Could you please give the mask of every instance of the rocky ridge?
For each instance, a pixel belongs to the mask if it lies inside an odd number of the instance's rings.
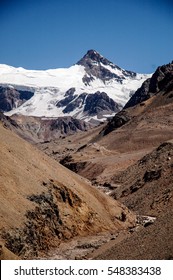
[[[156,78],[153,87],[157,93],[150,98],[137,105],[125,109],[117,114],[106,126],[102,125],[83,134],[75,135],[40,144],[46,152],[58,160],[63,156],[62,163],[69,166],[74,171],[84,176],[80,177],[60,166],[47,157],[33,150],[25,143],[17,145],[17,140],[11,133],[7,135],[7,129],[2,128],[0,145],[2,150],[0,176],[2,190],[1,194],[4,194],[4,183],[2,179],[9,177],[11,181],[6,181],[5,187],[10,190],[13,186],[17,187],[17,194],[21,195],[20,211],[25,214],[21,216],[21,224],[10,227],[12,220],[7,216],[7,221],[2,220],[1,224],[5,225],[6,230],[2,229],[2,236],[7,247],[19,256],[27,258],[35,256],[41,257],[56,245],[61,243],[62,247],[57,252],[57,258],[61,258],[60,254],[67,246],[63,246],[62,241],[69,241],[77,236],[90,235],[100,232],[100,230],[114,232],[112,241],[110,235],[108,244],[104,244],[104,248],[99,247],[102,242],[94,238],[96,246],[94,254],[90,256],[84,254],[85,258],[110,259],[173,259],[172,228],[173,224],[172,213],[173,202],[172,197],[172,130],[173,125],[172,110],[173,101],[171,67],[165,67],[169,70],[163,78]],[[74,250],[85,249],[89,246],[93,247],[93,241],[89,242],[84,240],[84,243],[77,241]],[[33,174],[34,184],[30,182],[26,170]],[[23,186],[29,182],[30,184],[29,193]],[[91,180],[96,187],[91,186],[85,177]],[[8,160],[15,162],[15,166],[10,165]],[[24,173],[25,175],[22,185],[20,181]],[[5,211],[6,203],[2,207],[1,211]],[[116,199],[120,200],[126,207],[116,201]],[[15,170],[16,166],[20,166],[20,170]],[[66,254],[69,259],[70,249]],[[70,94],[74,95],[74,90],[72,89]],[[25,147],[25,155],[21,153]],[[56,256],[55,250],[51,256]],[[106,196],[99,191],[106,192]],[[27,165],[24,159],[28,158]],[[18,164],[20,159],[23,164]],[[15,205],[17,210],[20,205]],[[24,207],[24,201],[28,207]],[[20,219],[14,219],[19,223]],[[15,216],[20,214],[16,211]],[[135,217],[133,211],[138,215]],[[45,177],[43,180],[42,173]]]
[[[134,94],[126,104],[124,107],[124,109],[135,106],[136,105],[146,100],[164,90],[165,94],[170,91],[173,90],[173,62],[170,63],[159,67],[158,67],[154,74],[153,74],[151,78],[147,79],[142,85]]]
[[[76,63],[79,65],[81,65],[85,67],[86,72],[89,76],[84,75],[83,80],[86,84],[88,84],[95,78],[97,78],[103,80],[104,82],[108,81],[112,79],[116,79],[118,82],[122,83],[123,79],[125,79],[125,77],[128,77],[135,78],[136,74],[135,72],[124,70],[119,67],[99,54],[99,53],[94,50],[89,50],[84,56],[84,57]],[[117,74],[111,71],[112,70],[117,70]]]
[[[13,115],[13,116],[9,118],[16,123],[19,129],[17,132],[22,131],[23,134],[20,133],[20,137],[21,136],[26,139],[35,143],[40,142],[50,141],[59,138],[66,137],[66,136],[74,134],[81,131],[87,131],[87,130],[92,128],[92,125],[84,121],[71,117],[47,118],[31,117],[19,115]]]
[[[29,91],[35,94],[28,100],[22,99],[23,105],[20,100],[10,101],[15,104],[6,108],[9,112],[5,114],[11,115],[14,114],[20,114],[29,116],[53,118],[68,116],[79,119],[97,123],[105,120],[119,111],[125,104],[129,98],[134,92],[150,75],[144,74],[139,74],[122,69],[102,56],[97,52],[93,50],[89,50],[84,57],[75,64],[69,68],[63,69],[53,69],[42,71],[28,70],[21,68],[16,68],[5,65],[0,65],[0,84],[4,87],[6,92],[9,87],[15,91]]]
[[[0,86],[0,110],[4,112],[7,112],[11,110],[20,106],[32,97],[35,94],[31,91],[25,90],[18,90],[12,87],[13,86],[8,86],[2,85],[4,86]]]

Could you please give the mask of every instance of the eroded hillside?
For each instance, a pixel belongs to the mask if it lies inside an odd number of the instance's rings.
[[[118,176],[115,176],[114,180],[118,181],[120,187],[113,191],[111,195],[117,198],[126,205],[138,215],[139,215],[139,222],[142,223],[150,215],[150,219],[145,223],[143,228],[136,228],[128,238],[124,238],[119,244],[114,244],[110,242],[106,249],[101,250],[95,253],[92,257],[100,259],[173,259],[173,234],[172,230],[173,226],[173,221],[172,217],[173,213],[173,187],[172,182],[173,178],[173,142],[169,141],[162,144],[153,151],[145,156],[135,164],[128,168]]]
[[[1,152],[0,163],[0,177],[1,199],[0,210],[1,214],[0,219],[2,243],[11,251],[22,258],[36,258],[40,253],[44,253],[52,247],[57,247],[61,241],[66,241],[77,235],[83,236],[111,230],[119,230],[131,226],[134,222],[135,216],[124,206],[103,194],[90,185],[88,181],[68,170],[32,146],[24,140],[15,135],[14,133],[0,124],[0,148]]]

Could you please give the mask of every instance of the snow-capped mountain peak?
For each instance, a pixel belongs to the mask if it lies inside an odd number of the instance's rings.
[[[11,115],[15,113],[19,114],[46,117],[72,116],[78,118],[88,120],[103,120],[109,116],[113,115],[123,107],[134,91],[141,86],[142,82],[152,75],[137,74],[133,72],[122,69],[105,58],[94,50],[89,50],[77,63],[69,68],[51,69],[42,71],[34,70],[28,70],[4,65],[0,65],[0,80],[1,88],[8,87],[6,88],[13,87],[15,91],[19,90],[20,94],[15,93],[15,100],[9,102],[13,105],[14,103],[13,110],[5,114]],[[11,91],[0,90],[0,102],[3,97],[3,108],[5,108],[5,103],[12,99]],[[33,95],[27,93],[27,96],[32,96],[29,100],[16,101],[17,96],[23,96],[20,91],[30,91],[34,93]]]
[[[84,66],[86,73],[90,76],[92,81],[92,77],[95,77],[102,80],[105,83],[107,81],[114,79],[118,82],[122,83],[122,81],[128,77],[132,78],[136,77],[136,73],[134,72],[125,70],[114,64],[94,50],[89,50],[84,56],[82,59],[77,62],[77,66],[78,65]]]
[[[83,57],[83,58],[78,61],[77,64],[82,65],[83,65],[92,61],[92,62],[99,63],[103,61],[104,59],[105,58],[96,51],[94,50],[88,50],[86,54]],[[108,63],[110,62],[107,59]]]

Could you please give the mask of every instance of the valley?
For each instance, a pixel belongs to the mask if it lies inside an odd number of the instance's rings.
[[[173,259],[172,231],[173,191],[172,183],[173,153],[173,63],[159,67],[150,79],[145,80],[141,87],[130,98],[129,91],[126,105],[122,103],[116,112],[113,101],[104,95],[96,94],[91,101],[92,106],[100,110],[90,111],[90,97],[81,97],[82,93],[75,97],[76,103],[72,105],[73,90],[69,92],[65,88],[65,94],[68,100],[63,97],[59,103],[64,108],[69,105],[83,109],[75,115],[56,117],[32,115],[33,112],[38,112],[39,106],[34,110],[24,111],[27,100],[17,108],[4,114],[0,113],[0,126],[1,164],[0,175],[1,197],[1,214],[0,218],[1,232],[1,258],[48,259]],[[104,83],[117,83],[122,84],[127,77],[133,80],[137,75],[132,72],[120,69],[93,51],[89,51],[77,64],[85,68],[87,75],[84,83],[91,83],[96,77]],[[103,119],[109,110],[107,121]],[[88,101],[80,107],[81,102]],[[111,72],[103,71],[103,67]]]

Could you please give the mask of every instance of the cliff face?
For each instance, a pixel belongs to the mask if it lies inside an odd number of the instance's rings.
[[[164,90],[165,94],[172,90],[173,90],[173,62],[169,63],[169,64],[158,67],[154,74],[153,74],[151,78],[147,79],[142,85],[134,94],[127,103],[124,107],[124,109],[135,106],[136,105],[146,100]]]
[[[0,110],[4,112],[7,112],[11,110],[20,106],[28,100],[34,95],[34,93],[29,91],[25,91],[17,90],[12,87],[4,86],[0,86]]]

